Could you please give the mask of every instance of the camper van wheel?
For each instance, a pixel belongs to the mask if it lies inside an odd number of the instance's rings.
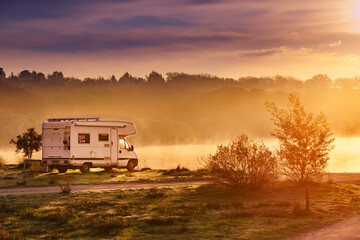
[[[80,171],[83,173],[86,173],[90,171],[90,164],[89,163],[85,163],[80,167]]]
[[[129,160],[127,166],[127,170],[130,171],[134,170],[134,169],[136,166],[136,162],[133,160]]]
[[[110,171],[114,168],[111,167],[104,167],[105,171]]]
[[[57,168],[60,174],[61,173],[65,173],[67,171],[67,167],[60,166],[58,167]]]

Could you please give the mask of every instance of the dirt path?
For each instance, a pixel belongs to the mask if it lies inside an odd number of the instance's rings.
[[[208,183],[208,181],[188,181],[184,182],[154,182],[144,183],[128,182],[116,184],[111,183],[111,184],[82,185],[72,185],[72,192],[81,191],[102,191],[120,189],[132,189],[141,188],[164,187],[182,186],[195,185],[199,185]],[[45,187],[24,187],[4,188],[0,189],[0,195],[17,194],[28,194],[43,193],[60,192],[60,186],[47,186]]]
[[[339,221],[333,224],[314,231],[312,232],[301,234],[298,236],[287,240],[360,240],[360,216],[354,216],[347,219]]]

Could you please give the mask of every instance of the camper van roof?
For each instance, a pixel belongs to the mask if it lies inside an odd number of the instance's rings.
[[[72,120],[79,121],[100,121],[100,118],[52,118],[47,120],[50,122],[54,122],[65,121],[74,121]]]

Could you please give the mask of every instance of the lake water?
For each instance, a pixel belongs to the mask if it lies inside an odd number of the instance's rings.
[[[135,146],[135,150],[138,154],[140,167],[149,167],[153,169],[163,169],[176,168],[178,165],[192,169],[196,169],[201,167],[200,158],[205,155],[211,154],[216,151],[216,144],[193,144],[191,145],[154,146]],[[335,148],[331,153],[327,168],[327,171],[334,172],[360,172],[360,137],[354,137],[350,138],[337,138],[335,141]],[[15,154],[13,149],[0,149],[0,156],[8,163],[15,163],[21,160],[21,155]],[[41,152],[34,154],[33,158],[41,159]],[[276,145],[276,141],[266,141],[266,145]]]

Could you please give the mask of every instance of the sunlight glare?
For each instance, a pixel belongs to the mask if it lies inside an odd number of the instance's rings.
[[[360,0],[356,0],[358,1],[355,1],[353,11],[352,10],[353,14],[353,15],[355,19],[355,30],[359,32],[360,32]]]

